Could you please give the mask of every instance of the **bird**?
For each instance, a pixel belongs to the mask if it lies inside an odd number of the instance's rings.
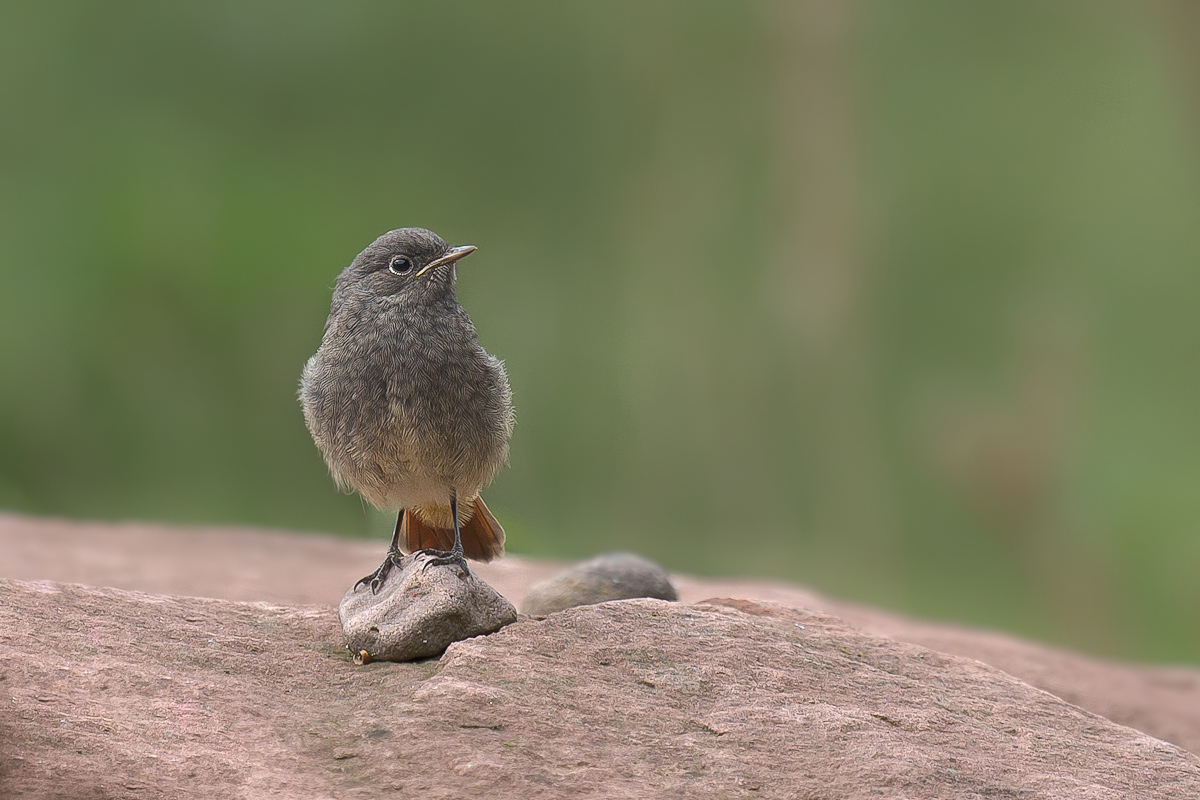
[[[480,346],[474,324],[455,296],[458,262],[478,249],[470,245],[452,247],[430,230],[412,227],[392,230],[376,238],[338,275],[321,343],[302,370],[299,397],[306,425],[340,489],[356,491],[373,506],[398,513],[391,541],[383,565],[354,586],[368,585],[375,594],[404,554],[422,551],[431,557],[425,565],[458,563],[468,575],[466,559],[489,561],[504,553],[505,532],[479,494],[507,462],[514,422],[511,390],[503,363]]]

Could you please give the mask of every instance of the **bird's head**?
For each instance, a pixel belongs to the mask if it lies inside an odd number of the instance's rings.
[[[430,302],[452,292],[456,277],[455,262],[477,249],[470,245],[451,247],[441,237],[424,228],[401,228],[384,234],[363,250],[338,277],[334,295],[334,304],[349,294],[365,293],[380,298],[391,298],[403,302]]]

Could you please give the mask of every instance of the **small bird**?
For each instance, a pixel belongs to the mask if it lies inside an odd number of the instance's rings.
[[[504,553],[505,533],[478,494],[506,463],[514,421],[509,383],[502,363],[480,347],[472,320],[455,298],[456,263],[477,249],[471,245],[452,247],[430,230],[404,227],[381,235],[338,275],[321,345],[302,370],[299,395],[307,427],[339,487],[356,491],[375,507],[399,512],[388,553],[380,569],[358,581],[376,593],[403,552],[426,551],[434,557],[428,564],[458,563],[466,570],[465,557],[486,562]]]

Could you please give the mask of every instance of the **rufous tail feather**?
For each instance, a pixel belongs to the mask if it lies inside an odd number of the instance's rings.
[[[467,522],[462,523],[460,518],[460,536],[466,558],[486,562],[504,554],[505,533],[480,496],[473,500],[473,512]],[[401,542],[406,552],[428,549],[447,551],[453,546],[454,530],[430,526],[411,510],[404,509],[401,527]]]

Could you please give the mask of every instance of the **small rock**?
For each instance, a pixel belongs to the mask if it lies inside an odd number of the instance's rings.
[[[431,557],[423,553],[414,553],[403,558],[398,566],[392,569],[377,593],[373,594],[368,584],[361,584],[347,591],[339,607],[339,616],[347,648],[354,654],[356,662],[383,661],[408,661],[440,655],[453,642],[493,632],[517,619],[516,608],[484,581],[456,565],[426,566]]]
[[[523,604],[523,612],[535,616],[543,616],[572,607],[616,600],[646,597],[673,601],[677,600],[677,595],[664,570],[656,564],[639,556],[627,553],[613,553],[602,555],[577,565],[551,578],[535,584],[529,589]]]

